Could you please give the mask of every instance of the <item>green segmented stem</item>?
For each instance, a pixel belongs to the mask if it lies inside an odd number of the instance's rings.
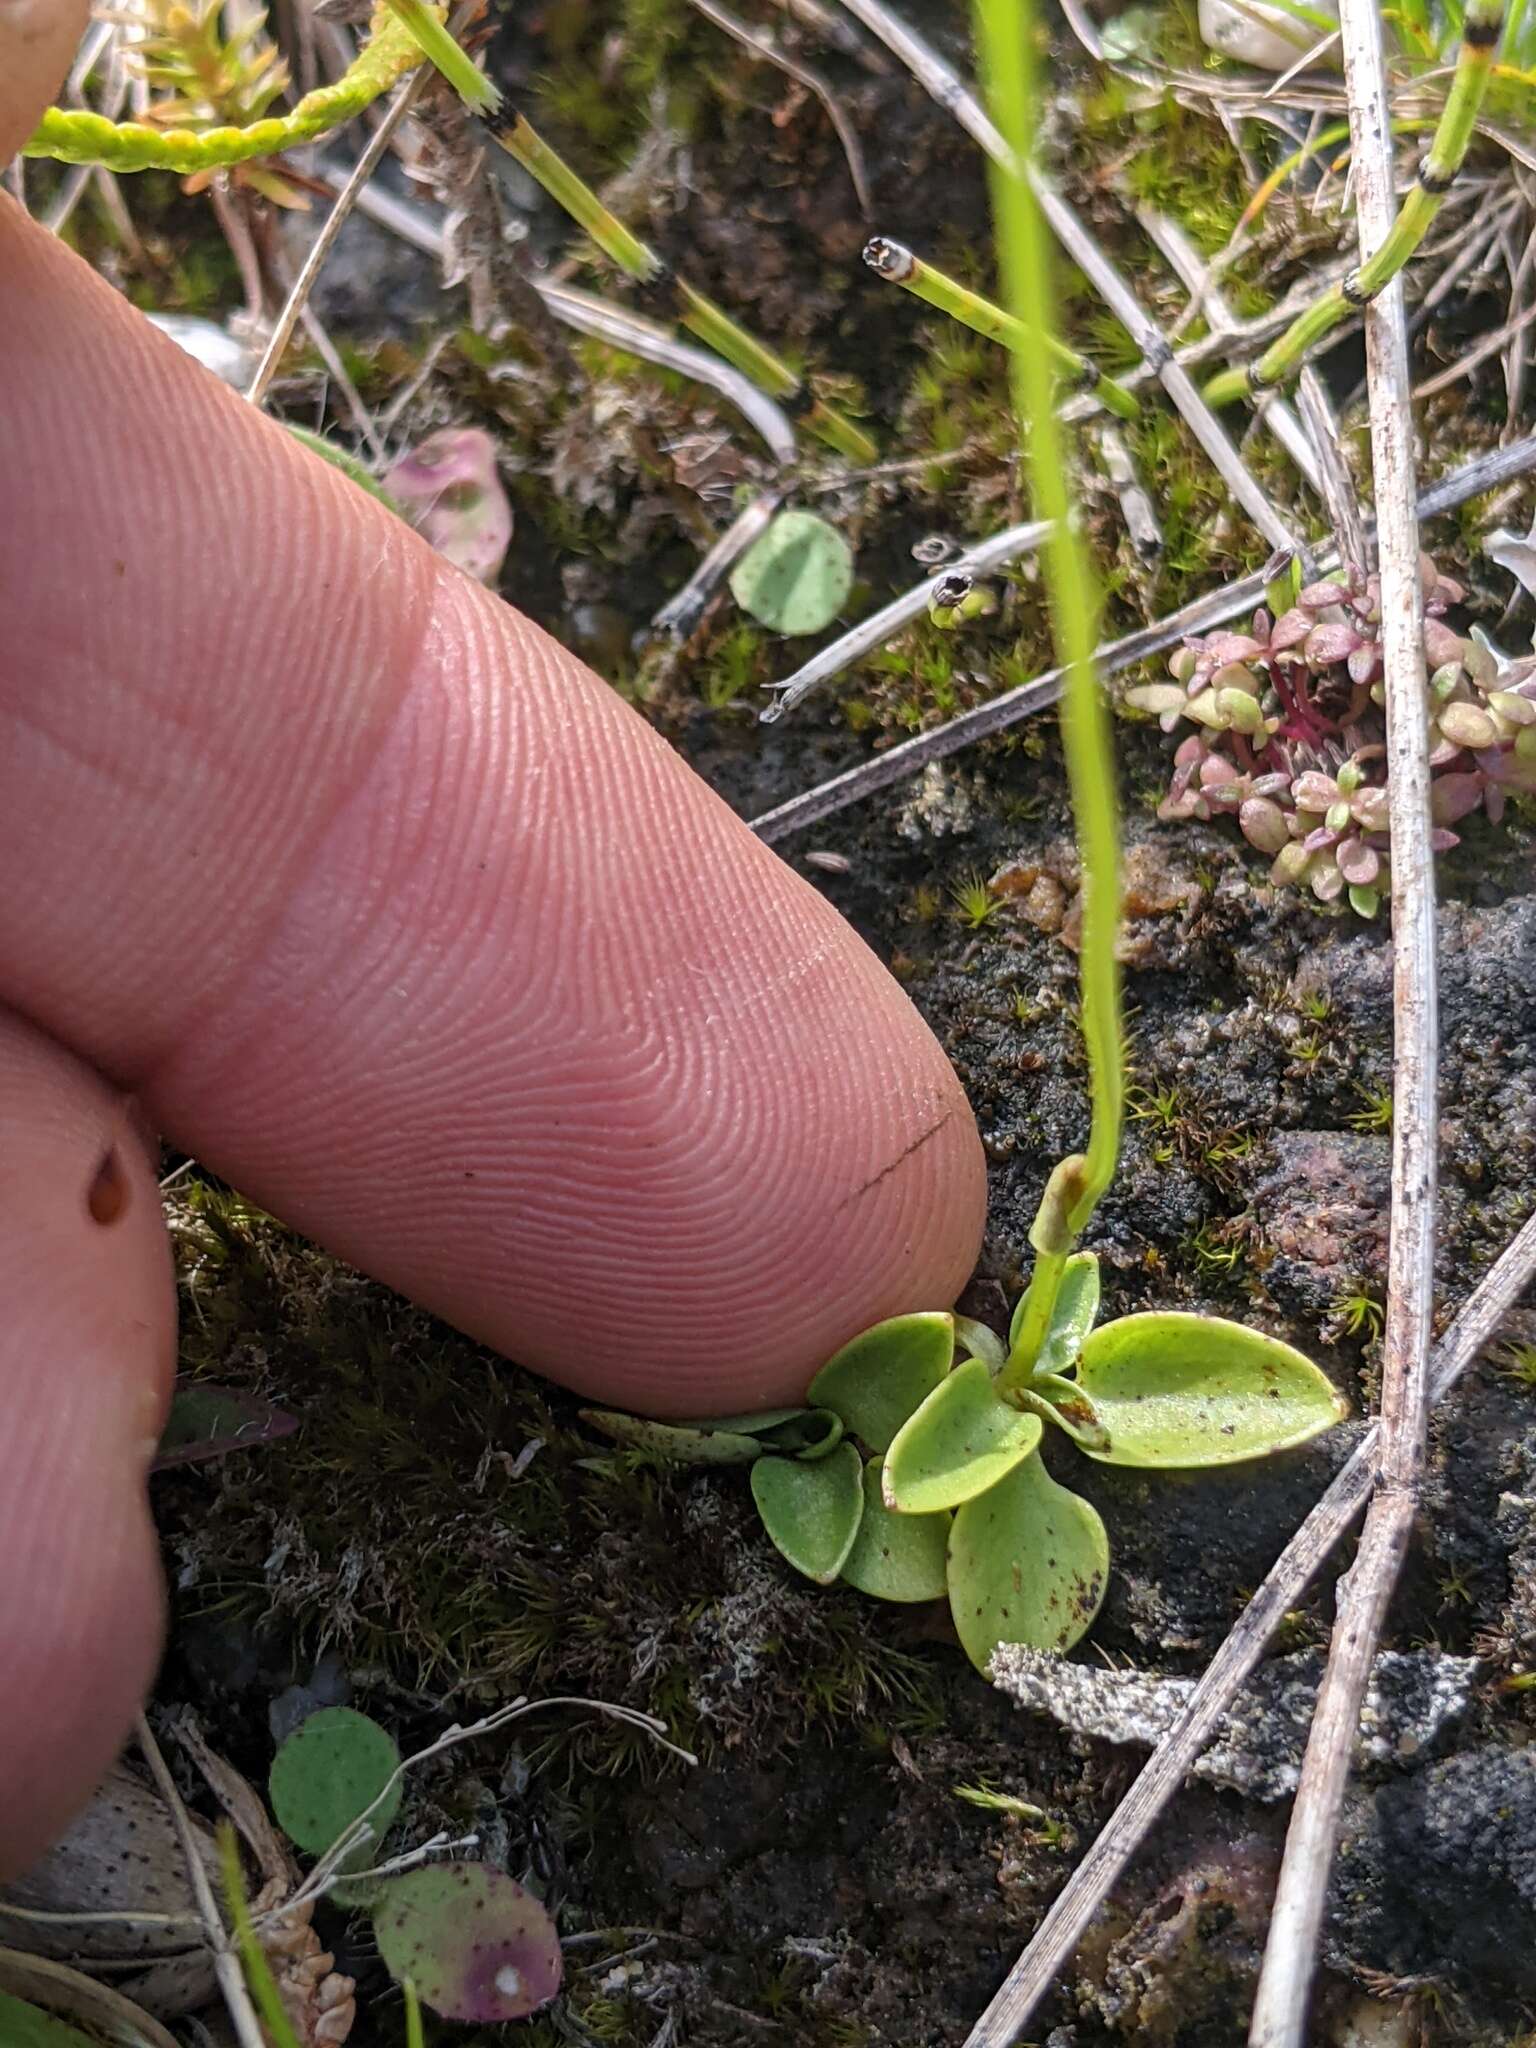
[[[1128,421],[1140,417],[1140,405],[1129,391],[1052,333],[1035,332],[1006,310],[919,257],[903,244],[882,235],[870,239],[863,252],[864,261],[876,274],[1016,354],[1041,345],[1054,362],[1109,411]]]
[[[1221,405],[1283,383],[1299,371],[1308,353],[1351,313],[1378,295],[1419,248],[1464,161],[1479,116],[1503,28],[1504,0],[1468,0],[1455,75],[1429,149],[1419,167],[1417,182],[1399,212],[1389,235],[1372,257],[1308,307],[1254,365],[1223,372],[1206,384],[1204,395],[1209,404]]]
[[[240,126],[162,129],[138,122],[114,122],[91,112],[50,107],[23,148],[23,155],[101,167],[118,174],[159,168],[185,174],[226,167],[308,143],[353,118],[425,58],[413,28],[383,5],[375,13],[370,39],[341,79],[307,94],[287,113]]]
[[[492,138],[525,168],[616,266],[649,291],[666,291],[674,317],[772,397],[800,410],[807,428],[852,460],[867,463],[876,459],[879,449],[866,433],[837,409],[811,394],[791,366],[684,278],[672,271],[658,254],[615,217],[586,183],[520,114],[511,123],[491,127]]]

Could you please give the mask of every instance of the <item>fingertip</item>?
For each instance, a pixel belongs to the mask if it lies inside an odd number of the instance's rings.
[[[0,0],[0,165],[7,161],[24,143],[65,76],[85,25],[88,11],[87,0]]]
[[[154,1173],[126,1103],[72,1056],[8,1013],[0,1013],[0,1126],[7,1134],[0,1170],[0,1295],[7,1307],[0,1337],[0,1592],[0,1877],[14,1874],[37,1856],[69,1820],[119,1750],[152,1676],[163,1629],[163,1601],[143,1480],[165,1410],[173,1360],[174,1295]]]

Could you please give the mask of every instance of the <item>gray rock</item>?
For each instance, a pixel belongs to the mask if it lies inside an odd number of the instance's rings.
[[[1154,1747],[1184,1712],[1196,1680],[1075,1664],[1017,1645],[1004,1645],[993,1657],[993,1682],[1023,1707],[1047,1714],[1079,1736]],[[1196,1776],[1266,1803],[1284,1799],[1294,1792],[1323,1664],[1321,1653],[1308,1652],[1263,1664],[1222,1719],[1216,1739],[1193,1766]],[[1357,1760],[1380,1768],[1419,1763],[1459,1724],[1469,1707],[1477,1660],[1430,1652],[1386,1653],[1376,1659],[1362,1711]]]

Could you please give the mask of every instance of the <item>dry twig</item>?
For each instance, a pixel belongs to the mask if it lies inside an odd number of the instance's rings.
[[[1409,1539],[1424,1468],[1435,1241],[1438,1031],[1434,880],[1423,620],[1405,298],[1399,276],[1366,308],[1365,319],[1386,699],[1392,862],[1392,939],[1394,983],[1393,1166],[1378,1476],[1355,1564],[1338,1589],[1335,1624],[1291,1818],[1250,2032],[1252,2048],[1301,2048],[1336,1836],[1364,1689]],[[1362,263],[1386,241],[1396,219],[1395,166],[1380,19],[1373,0],[1341,0],[1340,17],[1349,101]]]
[[[1363,1507],[1374,1481],[1381,1436],[1380,1423],[1374,1423],[1276,1561],[1201,1678],[1175,1727],[1164,1737],[1046,1915],[1023,1955],[967,2040],[964,2048],[1011,2048],[1112,1889],[1212,1735],[1235,1694],[1259,1662],[1268,1641]],[[1485,1276],[1435,1350],[1430,1381],[1430,1404],[1437,1407],[1485,1348],[1536,1273],[1536,1218],[1533,1214]]]

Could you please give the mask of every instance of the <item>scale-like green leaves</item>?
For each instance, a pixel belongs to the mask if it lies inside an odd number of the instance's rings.
[[[1110,1551],[1104,1527],[1092,1505],[1052,1481],[1037,1452],[1013,1468],[995,1487],[959,1507],[949,1537],[947,1571],[951,1610],[961,1642],[974,1665],[983,1672],[999,1643],[1016,1642],[1044,1651],[1066,1651],[1082,1637],[1096,1616],[1106,1584]]]
[[[1298,1350],[1229,1320],[1181,1312],[1136,1313],[1098,1328],[1083,1345],[1076,1382],[1110,1433],[1110,1448],[1088,1452],[1101,1462],[1138,1467],[1189,1468],[1216,1466],[1266,1455],[1305,1442],[1335,1424],[1345,1412],[1345,1405],[1323,1373]]]
[[[751,1469],[752,1494],[770,1539],[790,1564],[817,1583],[830,1584],[841,1574],[857,1535],[864,1507],[863,1471],[858,1452],[851,1444],[841,1443],[826,1456],[812,1463],[778,1456],[761,1456]]]
[[[868,1595],[894,1602],[910,1603],[942,1598],[946,1588],[946,1550],[951,1518],[946,1512],[929,1515],[899,1515],[886,1507],[882,1493],[882,1458],[878,1453],[866,1463],[863,1476],[864,1506],[855,1541],[842,1570],[843,1579]]]
[[[955,1348],[955,1322],[949,1313],[916,1313],[886,1320],[867,1329],[836,1353],[811,1381],[807,1400],[835,1411],[847,1430],[873,1451],[886,1451],[899,1429],[948,1374]]]
[[[900,1513],[922,1515],[953,1508],[992,1487],[1038,1446],[1043,1426],[1037,1415],[1016,1409],[997,1395],[984,1362],[974,1357],[952,1371],[902,1427],[886,1452],[883,1489],[887,1504]]]
[[[818,516],[800,509],[781,512],[741,559],[729,579],[732,593],[740,607],[771,629],[785,635],[807,635],[822,631],[842,609],[852,585],[853,557],[847,542],[836,528]]]

